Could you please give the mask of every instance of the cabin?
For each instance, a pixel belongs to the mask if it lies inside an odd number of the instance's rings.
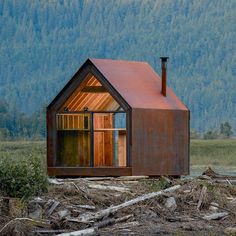
[[[189,174],[189,126],[190,112],[170,88],[166,86],[166,77],[167,58],[162,56],[162,79],[158,76],[148,63],[143,62],[103,59],[88,59],[79,69],[59,93],[47,107],[47,163],[49,176],[112,176],[139,175],[158,176],[162,175],[179,176]]]

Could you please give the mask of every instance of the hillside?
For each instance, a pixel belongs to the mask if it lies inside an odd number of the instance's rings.
[[[7,102],[11,110],[19,110],[29,115],[38,110],[52,99],[85,60],[89,57],[107,58],[148,61],[160,75],[160,67],[159,56],[164,55],[170,57],[168,68],[168,83],[191,110],[191,127],[201,132],[211,128],[218,127],[221,122],[229,121],[236,130],[236,47],[235,43],[236,33],[236,1],[232,0],[181,0],[177,1],[167,0],[150,1],[130,0],[115,0],[111,1],[103,0],[96,1],[88,0],[84,1],[70,0],[61,1],[1,0],[0,5],[0,99]]]

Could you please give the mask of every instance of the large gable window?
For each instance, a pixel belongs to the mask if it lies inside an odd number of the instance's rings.
[[[61,107],[56,115],[57,137],[58,146],[57,155],[57,166],[76,167],[110,167],[123,167],[127,166],[126,123],[126,113],[122,107],[111,95],[95,76],[88,74],[85,79],[77,89],[72,93]]]

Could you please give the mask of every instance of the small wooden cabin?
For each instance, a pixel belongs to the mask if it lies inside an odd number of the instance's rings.
[[[47,153],[48,175],[53,176],[111,176],[134,175],[147,175],[151,176],[168,175],[177,176],[189,174],[189,111],[170,88],[166,87],[166,58],[162,59],[162,81],[147,62],[140,62],[102,59],[88,59],[80,68],[66,85],[54,99],[47,108]]]

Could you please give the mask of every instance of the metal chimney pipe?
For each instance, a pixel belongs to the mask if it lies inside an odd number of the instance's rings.
[[[166,67],[167,61],[169,57],[160,57],[162,66],[162,88],[161,93],[164,94],[162,95],[166,97],[166,93],[167,81],[166,74],[167,74],[166,70],[167,66]]]

